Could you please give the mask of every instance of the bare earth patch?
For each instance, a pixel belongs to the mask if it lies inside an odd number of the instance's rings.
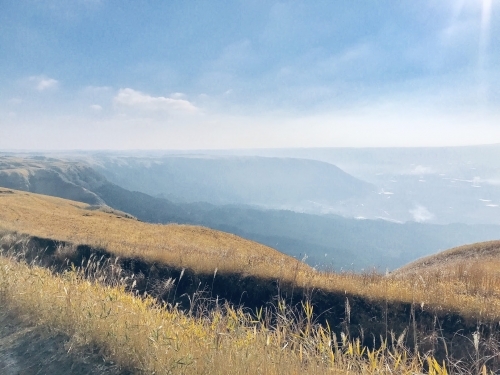
[[[51,332],[44,328],[24,323],[15,317],[7,314],[0,309],[0,374],[7,375],[50,375],[59,375],[74,374],[78,375],[97,374],[106,374],[113,375],[123,373],[111,363],[105,361],[103,357],[96,353],[84,352],[79,348],[78,352],[73,353],[67,336],[57,332]]]

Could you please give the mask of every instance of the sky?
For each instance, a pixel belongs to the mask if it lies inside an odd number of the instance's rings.
[[[143,149],[225,149],[248,148],[437,146],[500,143],[500,0],[419,0],[279,1],[265,0],[204,1],[60,0],[0,0],[0,150]]]

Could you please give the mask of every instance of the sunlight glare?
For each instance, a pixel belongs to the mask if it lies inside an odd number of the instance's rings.
[[[481,29],[481,47],[484,48],[487,46],[489,37],[489,32],[491,20],[492,0],[482,0],[482,6]]]

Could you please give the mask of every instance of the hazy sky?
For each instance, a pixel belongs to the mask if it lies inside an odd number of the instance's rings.
[[[457,145],[500,142],[500,0],[495,0],[285,1],[255,0],[239,1],[13,0],[0,0],[0,149],[125,149],[281,147]]]

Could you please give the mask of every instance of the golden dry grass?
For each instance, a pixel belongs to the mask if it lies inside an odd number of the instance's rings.
[[[389,374],[414,375],[423,373],[424,363],[431,364],[430,374],[448,375],[445,368],[431,357],[411,357],[404,347],[396,347],[389,350],[384,344],[380,349],[371,351],[361,347],[359,341],[349,342],[345,336],[338,337],[328,329],[310,323],[311,306],[304,304],[305,319],[300,322],[287,319],[286,306],[279,304],[280,322],[270,327],[263,318],[254,318],[239,309],[230,308],[218,309],[199,317],[189,316],[177,310],[167,310],[148,298],[139,298],[127,293],[119,286],[106,286],[83,279],[78,271],[67,272],[60,276],[53,275],[49,270],[13,260],[0,256],[0,304],[11,313],[16,313],[21,317],[54,330],[61,331],[70,336],[69,350],[77,351],[86,346],[99,348],[104,355],[124,368],[140,374],[260,374],[264,375],[287,374]]]
[[[481,264],[482,267],[486,267],[488,273],[500,273],[500,241],[489,241],[476,244],[460,246],[426,257],[419,259],[404,266],[393,272],[394,275],[402,276],[417,273],[437,271],[452,270],[459,267],[465,263],[474,264]]]
[[[11,190],[12,194],[1,192],[8,190],[0,188],[0,226],[5,229],[41,237],[104,248],[117,255],[127,257],[138,257],[148,260],[191,269],[196,272],[213,273],[215,268],[220,272],[235,272],[263,277],[280,277],[275,271],[282,269],[298,268],[300,272],[311,271],[310,267],[269,247],[230,234],[201,227],[175,224],[165,225],[147,224],[110,213],[89,209],[89,205],[53,197]]]
[[[357,295],[376,301],[391,301],[413,303],[438,312],[454,312],[470,318],[493,321],[500,319],[500,280],[496,269],[491,269],[492,259],[479,257],[473,263],[468,259],[446,268],[423,268],[418,272],[401,277],[396,274],[388,277],[377,274],[343,274],[319,272],[296,260],[268,247],[225,233],[204,228],[184,225],[154,225],[117,217],[109,213],[89,211],[87,205],[62,199],[15,191],[10,194],[0,188],[0,228],[41,237],[104,248],[117,256],[137,257],[199,272],[210,274],[216,269],[220,272],[232,272],[268,279],[278,279],[291,282],[300,287],[319,289],[329,292]]]

